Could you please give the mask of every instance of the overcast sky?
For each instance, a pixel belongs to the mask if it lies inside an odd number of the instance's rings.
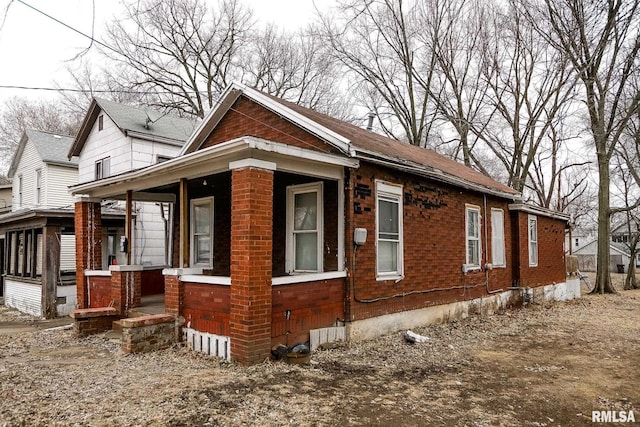
[[[44,16],[17,0],[0,0],[0,103],[9,97],[18,95],[33,98],[52,95],[46,92],[3,88],[2,86],[53,87],[55,79],[61,82],[66,77],[65,64],[90,44],[89,40],[51,19]],[[315,12],[313,0],[244,0],[255,12],[255,16],[263,22],[273,22],[288,28],[296,28],[307,24],[313,17]],[[22,0],[26,3],[42,11],[84,33],[91,34],[93,9],[91,0]],[[95,0],[95,38],[100,40],[105,23],[111,20],[121,9],[122,2],[110,0]],[[324,7],[328,4],[329,0],[315,0]]]

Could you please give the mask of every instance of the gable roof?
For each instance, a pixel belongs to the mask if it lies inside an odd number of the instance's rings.
[[[100,113],[104,112],[116,125],[125,136],[131,136],[143,140],[154,141],[181,147],[192,133],[197,124],[194,120],[180,118],[175,116],[160,113],[152,109],[135,107],[98,98],[94,98],[91,103],[71,148],[67,154],[69,158],[80,155],[92,128]]]
[[[234,82],[224,92],[215,108],[211,110],[182,149],[180,156],[198,150],[220,121],[238,98],[243,96],[268,109],[323,140],[346,155],[419,175],[423,175],[452,184],[498,195],[511,199],[519,199],[520,195],[517,191],[487,176],[430,149],[422,148],[390,138],[386,137],[315,111],[258,91]]]
[[[30,129],[26,129],[23,133],[20,142],[12,160],[7,176],[13,178],[23,153],[26,145],[29,141],[33,143],[40,158],[44,163],[76,168],[79,166],[77,160],[69,160],[65,155],[68,151],[73,141],[73,137],[59,135],[52,133]]]

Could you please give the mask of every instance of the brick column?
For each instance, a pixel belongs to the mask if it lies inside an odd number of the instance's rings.
[[[111,296],[114,306],[120,315],[125,316],[130,309],[141,306],[141,276],[143,267],[136,265],[117,265],[109,267],[111,274]]]
[[[234,360],[247,365],[260,362],[269,357],[271,344],[272,280],[273,179],[275,164],[252,159],[229,163],[232,173],[231,263],[230,329],[231,347],[231,355]]]
[[[184,292],[184,283],[180,280],[180,276],[190,274],[202,274],[202,268],[178,269],[169,268],[163,270],[165,289],[165,312],[173,315],[177,317],[183,316]]]
[[[76,241],[76,276],[77,298],[78,308],[83,309],[89,307],[87,284],[87,280],[84,274],[84,270],[98,270],[102,268],[102,252],[101,254],[102,241],[101,206],[99,202],[81,200],[75,203],[75,215],[74,222]]]

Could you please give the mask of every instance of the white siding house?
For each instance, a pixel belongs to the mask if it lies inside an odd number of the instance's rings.
[[[6,269],[1,291],[7,305],[36,316],[49,317],[67,314],[76,305],[75,288],[75,240],[66,237],[73,236],[73,199],[68,190],[69,186],[77,183],[78,169],[77,161],[65,158],[73,138],[34,130],[25,130],[11,163],[8,176],[13,179],[11,212],[0,216],[0,232],[4,246],[2,264]],[[61,254],[65,254],[66,262],[62,264]]]
[[[120,174],[151,165],[176,156],[196,126],[193,121],[160,114],[157,112],[115,103],[100,99],[94,99],[69,152],[69,158],[78,158],[80,184]],[[170,226],[167,222],[169,203],[138,201],[133,202],[134,221],[131,246],[132,264],[147,266],[162,266],[170,264],[165,257],[170,256],[165,249]],[[124,263],[124,256],[118,251],[113,256],[118,264]],[[112,206],[121,210],[125,210],[125,205],[122,201]],[[124,227],[108,232],[124,234]],[[106,267],[107,255],[103,253],[103,267]],[[115,238],[121,239],[119,234]]]

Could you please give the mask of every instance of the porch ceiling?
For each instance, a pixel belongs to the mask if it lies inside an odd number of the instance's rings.
[[[360,162],[355,159],[303,149],[272,141],[246,136],[178,157],[165,162],[115,176],[70,187],[71,193],[76,196],[84,195],[94,198],[120,199],[129,189],[148,200],[154,197],[170,197],[169,195],[144,193],[147,190],[177,183],[183,178],[192,179],[228,171],[230,162],[251,158],[275,163],[277,170],[298,173],[332,179],[343,179],[343,167],[357,168]]]

